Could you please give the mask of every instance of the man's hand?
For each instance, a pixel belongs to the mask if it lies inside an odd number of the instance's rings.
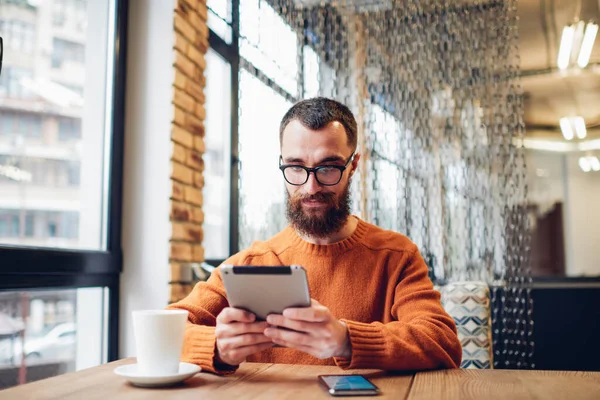
[[[231,365],[238,365],[245,360],[250,355],[264,350],[273,347],[271,339],[265,336],[263,332],[268,326],[266,322],[255,322],[255,315],[249,312],[239,309],[228,307],[223,309],[217,318],[215,331],[217,352],[217,357],[221,362]]]
[[[289,308],[283,311],[283,315],[272,314],[267,317],[268,324],[273,326],[267,328],[264,332],[265,336],[271,339],[274,343],[299,350],[321,359],[333,357],[351,357],[351,347],[346,324],[336,319],[327,308],[313,299],[310,307],[302,308]],[[295,331],[284,330],[277,327],[289,328]]]

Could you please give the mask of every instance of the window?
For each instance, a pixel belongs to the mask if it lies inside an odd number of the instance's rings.
[[[80,185],[81,167],[79,162],[74,161],[70,161],[65,164],[67,170],[68,178],[68,185],[70,186],[74,186],[76,187]]]
[[[15,124],[14,132],[30,138],[39,138],[41,135],[41,116],[36,114],[27,114],[21,115],[15,114],[13,120]]]
[[[304,91],[303,96],[305,98],[311,98],[316,96],[319,94],[320,68],[320,58],[314,50],[309,46],[304,46],[303,55],[304,59],[303,60],[304,65],[303,74]]]
[[[3,36],[7,47],[22,54],[31,54],[34,48],[35,28],[33,24],[15,19],[4,19],[0,21],[0,32]]]
[[[240,157],[240,185],[239,189],[240,207],[240,248],[245,248],[258,238],[266,239],[280,231],[286,225],[284,187],[280,170],[277,168],[279,152],[279,124],[282,117],[292,104],[247,71],[242,71],[240,78],[240,107],[243,111],[240,116],[239,127]]]
[[[11,224],[10,235],[11,237],[15,237],[19,236],[19,217],[16,215],[11,215],[10,218]]]
[[[58,139],[62,141],[76,140],[81,139],[81,120],[73,118],[59,118],[58,121]]]
[[[230,174],[230,134],[223,134],[231,132],[231,68],[228,62],[211,49],[206,56],[207,67],[205,73],[207,77],[205,91],[206,99],[206,119],[205,123],[206,131],[205,139],[206,151],[203,157],[205,162],[205,184],[203,190],[205,219],[203,228],[205,232],[204,238],[205,258],[210,259],[225,259],[229,256]]]
[[[98,57],[107,57],[109,40],[100,36],[109,20],[97,19],[96,14],[108,18],[109,7],[114,1],[99,2],[95,4],[71,0],[60,1],[48,0],[49,10],[65,8],[66,25],[58,29],[49,21],[53,17],[41,9],[27,6],[6,8],[9,21],[39,21],[38,28],[53,46],[50,60],[41,53],[30,60],[5,59],[0,84],[1,115],[6,117],[0,126],[0,156],[7,157],[0,164],[0,190],[0,207],[6,209],[65,214],[76,213],[86,210],[83,226],[87,227],[71,240],[57,241],[53,238],[63,237],[60,225],[57,221],[41,225],[44,234],[33,238],[24,234],[20,235],[19,245],[44,245],[45,238],[49,247],[63,247],[102,250],[106,245],[102,239],[104,224],[102,217],[108,202],[102,186],[104,158],[104,127],[110,122],[105,115],[105,97],[107,92],[105,64],[100,62],[86,73],[98,75],[99,79],[86,80],[84,74],[61,72],[60,76],[51,70],[53,65],[67,68],[69,63],[77,63],[83,68],[85,49],[90,47]],[[71,25],[77,18],[76,11],[89,12],[95,16],[85,21],[93,22],[90,32],[79,32]],[[70,86],[84,88],[83,96],[54,81],[56,77],[69,80]],[[18,101],[24,98],[35,98],[36,106]],[[91,33],[97,28],[97,36]],[[89,170],[89,175],[81,175]]]
[[[53,41],[52,68],[61,68],[64,62],[84,63],[85,50],[84,45],[70,41],[64,40],[65,39],[54,38]]]
[[[300,44],[297,36],[286,20],[279,15],[269,2],[258,0],[208,0],[210,33],[209,42],[211,49],[207,55],[206,120],[206,164],[204,195],[205,201],[205,234],[204,245],[207,258],[215,264],[258,239],[263,239],[273,234],[285,225],[285,200],[283,180],[277,165],[279,150],[278,127],[281,117],[290,106],[302,96],[315,94],[320,91],[319,80],[327,70],[316,53],[308,45],[304,50],[304,86],[298,86],[299,69],[297,55]],[[217,183],[225,180],[230,185],[221,186]],[[230,84],[225,80],[230,71]],[[222,132],[232,132],[224,138]],[[231,99],[224,95],[232,92]],[[234,114],[229,114],[230,104]],[[235,26],[239,32],[231,32]]]
[[[32,70],[18,67],[12,66],[5,60],[4,60],[2,72],[0,75],[0,96],[10,98],[28,98],[32,97],[32,92],[29,90],[27,85],[30,83],[33,76]]]
[[[53,221],[49,221],[48,224],[48,234],[47,236],[51,238],[57,236],[57,230],[56,223]]]
[[[2,123],[0,126],[0,134],[10,135],[21,134],[27,133],[27,126],[31,120],[27,115],[21,117],[18,113],[10,112],[5,111],[5,112],[0,113],[0,118],[2,119]]]
[[[55,0],[53,7],[53,25],[59,27],[63,26],[65,24],[67,15],[67,4],[68,0]]]
[[[275,10],[264,1],[258,0],[240,0],[240,56],[244,58],[292,96],[297,96],[297,77],[298,71],[297,58],[298,40],[296,35],[291,28]]]
[[[30,213],[26,215],[25,224],[25,236],[28,237],[33,237],[34,235],[34,215]]]
[[[0,365],[5,373],[0,376],[0,390],[18,384],[18,375],[12,370],[18,370],[22,362],[28,367],[38,364],[44,364],[46,370],[51,369],[62,371],[77,370],[102,363],[102,347],[108,333],[103,325],[106,318],[104,302],[108,295],[105,289],[98,287],[77,289],[10,291],[0,292],[0,319],[3,329],[0,339]],[[92,333],[85,339],[86,347],[81,347],[78,332],[82,335]],[[28,374],[26,370],[26,378],[31,379]]]
[[[232,5],[230,0],[207,0],[208,14],[208,26],[212,31],[223,39],[226,43],[230,44],[232,40]]]
[[[19,45],[18,57],[5,57],[0,82],[0,287],[0,371],[0,389],[33,380],[88,367],[116,359],[119,274],[121,268],[120,223],[124,97],[124,46],[116,46],[119,41],[123,42],[127,1],[118,0],[46,0],[38,1],[12,1],[9,7],[2,6],[2,32],[8,49]],[[35,48],[32,37],[43,37],[43,51],[33,51],[26,57],[20,56]],[[87,48],[94,53],[95,63],[84,63]],[[32,371],[32,364],[43,364],[49,367]],[[21,364],[27,368],[18,373]]]

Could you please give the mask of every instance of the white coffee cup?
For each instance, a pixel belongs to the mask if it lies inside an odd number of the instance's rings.
[[[133,312],[133,324],[137,355],[138,374],[148,376],[162,376],[178,373],[188,312],[184,310],[142,310]]]

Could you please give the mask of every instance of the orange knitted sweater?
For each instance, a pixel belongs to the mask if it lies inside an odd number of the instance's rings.
[[[330,309],[333,315],[347,323],[352,350],[350,358],[319,359],[293,349],[275,348],[250,356],[247,361],[277,363],[337,365],[343,368],[374,368],[388,370],[417,370],[459,367],[461,359],[461,347],[453,320],[440,305],[440,293],[435,291],[427,273],[427,267],[416,246],[403,235],[382,229],[360,220],[355,232],[345,240],[329,245],[315,245],[302,240],[290,226],[266,242],[256,242],[248,249],[229,258],[225,263],[236,265],[265,265],[276,266],[296,264],[303,266],[307,272],[311,297]],[[228,373],[236,368],[215,363],[215,325],[217,316],[228,303],[218,267],[206,282],[200,282],[186,298],[168,307],[174,309],[183,309],[189,311],[189,321],[185,335],[182,360],[200,365],[207,372]]]

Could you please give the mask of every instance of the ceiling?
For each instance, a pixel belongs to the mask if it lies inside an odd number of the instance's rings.
[[[588,138],[600,138],[600,33],[596,39],[588,67],[582,70],[578,68],[565,72],[557,70],[557,57],[563,27],[575,20],[578,14],[583,21],[593,20],[596,24],[600,21],[599,0],[520,0],[518,4],[519,28],[519,41],[522,76],[521,81],[525,95],[525,110],[524,117],[529,138],[562,139],[558,120],[564,116],[584,116],[588,130]]]

